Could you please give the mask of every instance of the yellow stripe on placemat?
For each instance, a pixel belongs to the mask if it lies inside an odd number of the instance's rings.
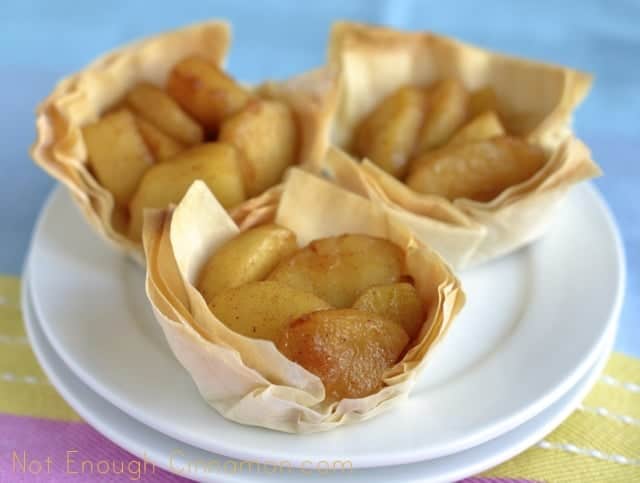
[[[584,404],[594,407],[604,407],[613,413],[625,414],[636,419],[640,419],[640,360],[620,354],[614,354],[609,361],[603,377],[587,397]]]
[[[24,329],[20,307],[20,280],[15,277],[0,276],[0,413],[64,420],[80,420],[80,418],[57,393],[54,387],[50,384],[36,360],[28,342]]]
[[[21,316],[20,301],[20,283],[17,277],[0,276],[0,334],[8,336],[24,337],[25,334]]]
[[[600,482],[622,483],[640,481],[640,360],[620,354],[613,354],[595,387],[578,409],[558,428],[537,445],[509,461],[486,472],[483,476],[533,479],[557,483]]]

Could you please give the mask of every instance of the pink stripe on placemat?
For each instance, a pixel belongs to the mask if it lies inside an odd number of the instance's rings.
[[[56,421],[27,417],[0,414],[0,483],[71,482],[111,482],[115,483],[136,481],[141,482],[182,483],[190,481],[167,472],[149,462],[137,458],[114,444],[98,433],[86,423]]]
[[[461,480],[457,483],[541,483],[537,480],[520,479],[498,478],[489,478],[477,477],[467,478],[468,479]]]
[[[57,421],[28,417],[0,414],[0,483],[85,482],[115,483],[135,481],[153,483],[186,483],[191,481],[167,472],[149,462],[137,458],[103,437],[86,423]],[[459,483],[535,483],[534,480],[474,477],[463,480]]]

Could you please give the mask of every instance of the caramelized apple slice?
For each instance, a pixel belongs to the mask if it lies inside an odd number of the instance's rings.
[[[356,130],[354,138],[353,149],[358,156],[369,159],[390,174],[398,178],[402,178],[406,175],[408,161],[414,147],[420,127],[423,121],[425,105],[425,96],[422,89],[415,87],[402,87],[384,99],[361,123]]]
[[[391,283],[401,280],[405,272],[403,251],[389,241],[364,235],[350,234],[313,241],[309,245],[278,265],[268,278],[301,290],[311,292],[338,308],[351,307],[356,298],[367,288],[373,285]]]
[[[425,320],[425,313],[422,302],[415,287],[409,283],[397,283],[395,284],[377,285],[366,289],[354,303],[353,308],[359,310],[379,315],[402,326],[411,339],[417,336]]]
[[[256,196],[280,181],[287,167],[294,162],[297,150],[297,129],[294,117],[288,106],[282,102],[257,99],[249,102],[241,111],[223,121],[218,140],[232,144],[241,152],[243,158],[245,187],[248,197]]]
[[[144,208],[165,208],[170,204],[179,202],[193,182],[199,179],[205,182],[221,204],[226,208],[233,207],[245,199],[242,177],[238,154],[234,147],[223,143],[206,143],[184,151],[170,161],[153,166],[144,176],[130,204],[131,221],[130,230],[130,237],[134,240],[141,240],[143,213]]]
[[[153,162],[153,157],[142,136],[138,129],[134,115],[126,109],[120,109],[106,115],[95,123],[84,126],[82,131],[88,154],[88,162],[100,184],[113,194],[116,204],[126,206],[133,195],[143,175]]]
[[[397,362],[408,342],[408,337],[402,327],[377,315],[352,309],[320,310],[303,316],[292,322],[279,339],[276,345],[284,355],[320,378],[325,386],[327,400],[340,400],[346,398],[360,398],[373,394],[383,387],[382,377],[385,371]]]
[[[201,143],[203,139],[203,130],[194,120],[190,118],[168,94],[160,88],[148,83],[142,83],[134,87],[128,94],[126,98],[127,102],[137,114],[173,138],[187,145]]]
[[[207,301],[224,289],[236,287],[246,283],[264,279],[275,267],[281,260],[290,255],[297,249],[296,238],[295,234],[288,229],[274,224],[267,224],[250,229],[231,239],[217,250],[209,259],[202,269],[197,286]]]
[[[488,140],[495,137],[501,136],[506,134],[504,129],[497,115],[494,111],[486,111],[474,118],[457,132],[449,142],[449,145],[470,143],[471,142]]]
[[[223,119],[234,114],[244,107],[250,98],[250,94],[217,66],[199,57],[190,57],[178,63],[172,70],[169,76],[167,87],[167,92],[190,114],[205,127],[209,133],[216,133]]]
[[[468,110],[468,95],[463,85],[455,79],[444,79],[429,88],[427,95],[427,110],[424,123],[418,136],[416,153],[420,154],[444,145],[451,137],[464,123],[467,118]]]
[[[419,192],[440,195],[449,199],[466,198],[478,201],[488,201],[494,198],[508,187],[518,184],[528,179],[544,165],[546,157],[542,149],[518,139],[505,136],[483,141],[461,145],[449,146],[425,155],[415,160],[415,167],[407,180],[408,186]]]
[[[329,304],[312,294],[294,289],[285,285],[270,281],[257,281],[221,291],[211,299],[209,306],[215,316],[232,330],[248,337],[264,339],[276,341],[290,322],[303,315],[312,312],[331,308]]]
[[[161,162],[171,158],[185,149],[184,145],[166,134],[149,122],[142,118],[137,117],[136,122],[141,135],[157,161]]]

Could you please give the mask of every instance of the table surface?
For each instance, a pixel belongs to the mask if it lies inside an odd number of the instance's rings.
[[[152,3],[123,1],[97,2],[4,0],[0,9],[0,136],[4,173],[0,183],[0,229],[0,273],[20,274],[36,215],[55,183],[31,163],[27,150],[34,138],[34,108],[62,76],[81,68],[99,54],[138,37],[209,18],[226,18],[233,24],[235,37],[228,65],[233,76],[250,82],[283,77],[323,64],[328,29],[333,20],[344,18],[418,30],[432,30],[499,51],[566,65],[593,73],[596,79],[591,93],[575,115],[575,131],[589,146],[606,175],[594,183],[604,195],[619,224],[625,244],[628,270],[627,287],[616,349],[640,357],[640,203],[632,201],[640,189],[640,105],[640,19],[640,2],[634,0],[567,2],[533,0],[510,2],[462,0],[455,3],[413,0],[324,0],[320,2],[299,2],[295,0],[232,1],[158,0]]]

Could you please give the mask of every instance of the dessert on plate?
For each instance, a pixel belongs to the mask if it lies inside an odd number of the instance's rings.
[[[102,57],[83,70],[63,80],[39,107],[37,114],[37,140],[31,152],[36,162],[68,187],[88,221],[112,243],[140,258],[143,211],[148,208],[161,208],[179,201],[194,180],[201,179],[240,224],[262,211],[275,209],[284,172],[294,164],[312,169],[324,153],[328,139],[328,116],[335,98],[334,77],[327,69],[318,69],[283,82],[269,82],[253,87],[241,84],[224,71],[223,65],[230,43],[230,28],[225,22],[211,21],[158,35],[124,47]]]
[[[419,371],[428,365],[428,357],[464,304],[464,293],[447,264],[431,249],[369,201],[298,168],[290,170],[276,211],[265,211],[240,228],[201,180],[195,183],[176,207],[146,212],[143,231],[147,268],[147,293],[157,319],[177,359],[191,375],[205,400],[225,417],[241,423],[296,433],[323,431],[372,417],[406,397]]]
[[[587,148],[572,135],[570,128],[571,115],[588,91],[591,81],[588,75],[569,69],[497,54],[430,33],[408,33],[385,28],[345,22],[334,23],[329,46],[329,64],[339,70],[340,93],[332,130],[332,141],[341,153],[329,157],[334,163],[330,168],[339,184],[381,204],[392,217],[405,223],[420,239],[425,240],[457,268],[474,265],[509,252],[540,236],[548,226],[555,207],[573,184],[600,174]]]

